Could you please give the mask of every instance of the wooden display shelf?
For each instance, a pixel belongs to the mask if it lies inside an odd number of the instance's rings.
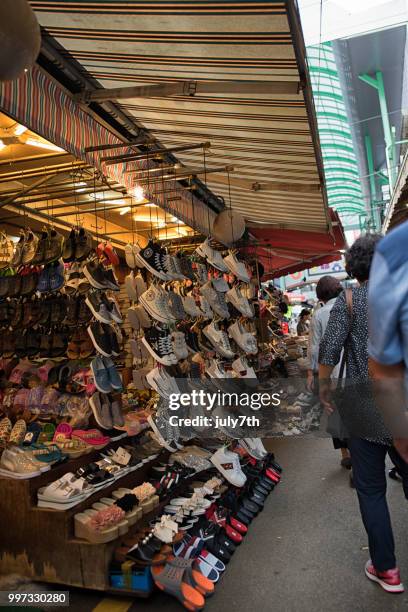
[[[99,454],[95,451],[57,466],[35,478],[27,480],[0,478],[0,515],[3,526],[0,542],[0,573],[14,573],[39,581],[113,592],[109,585],[108,572],[116,542],[97,545],[90,545],[74,538],[73,515],[90,506],[101,497],[109,496],[112,491],[119,487],[136,486],[146,480],[150,468],[160,460],[157,458],[116,480],[105,488],[100,489],[81,503],[66,511],[38,508],[36,496],[37,490],[60,477],[66,472],[75,471],[80,467],[93,461]],[[123,441],[112,442],[112,447],[119,446]],[[167,456],[165,450],[159,459]],[[151,513],[158,512],[160,506]],[[123,593],[120,589],[114,591]]]

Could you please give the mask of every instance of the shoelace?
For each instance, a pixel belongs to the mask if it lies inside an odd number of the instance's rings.
[[[168,345],[167,341],[168,337],[166,336],[160,336],[158,339],[157,344],[158,348],[161,353],[161,356],[169,353]]]
[[[226,332],[221,330],[219,331],[220,335],[220,341],[223,347],[228,350],[231,350],[231,348],[228,336]]]

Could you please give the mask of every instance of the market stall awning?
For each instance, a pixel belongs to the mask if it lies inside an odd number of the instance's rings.
[[[330,224],[324,187],[321,157],[299,17],[294,1],[232,1],[206,2],[191,0],[168,3],[122,2],[54,2],[47,0],[32,0],[32,5],[51,45],[55,41],[66,62],[76,63],[93,85],[93,90],[82,95],[102,104],[108,100],[119,100],[121,109],[163,145],[170,147],[210,141],[212,146],[204,161],[202,150],[197,149],[176,153],[183,166],[193,168],[233,166],[233,171],[200,176],[212,191],[241,212],[251,226],[266,224],[282,228],[327,232]],[[124,95],[123,87],[137,88],[132,94]],[[125,169],[130,171],[134,166],[129,161]],[[120,88],[111,94],[105,90]]]
[[[341,259],[341,252],[347,247],[342,227],[337,214],[334,210],[330,209],[333,230],[331,236],[324,232],[312,232],[296,230],[264,229],[254,229],[250,231],[254,239],[254,245],[245,249],[247,255],[253,254],[264,266],[263,280],[280,277],[292,273],[328,263]]]

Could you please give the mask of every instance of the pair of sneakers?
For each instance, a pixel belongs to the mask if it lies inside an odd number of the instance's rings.
[[[116,299],[107,297],[103,292],[97,291],[93,291],[88,294],[85,300],[85,302],[95,318],[99,321],[106,324],[110,324],[114,322],[118,323],[122,323],[122,318]]]
[[[91,362],[90,366],[93,376],[96,388],[102,393],[106,394],[112,391],[119,391],[123,389],[122,380],[113,361],[109,357],[101,356],[96,356]]]
[[[124,427],[124,419],[120,402],[116,398],[112,397],[108,394],[97,391],[89,398],[89,403],[96,421],[97,423],[102,429],[109,430],[115,427]]]

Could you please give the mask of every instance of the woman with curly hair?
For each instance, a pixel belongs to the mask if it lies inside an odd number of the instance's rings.
[[[337,299],[331,311],[329,321],[319,349],[319,388],[321,402],[329,414],[336,409],[331,397],[330,376],[338,363],[343,349],[345,353],[346,375],[347,384],[341,406],[342,418],[348,432],[348,444],[352,461],[353,481],[358,495],[361,515],[367,533],[371,559],[366,564],[365,573],[370,580],[374,580],[387,592],[402,592],[403,588],[395,560],[393,535],[386,497],[385,457],[387,451],[397,468],[408,478],[408,467],[391,443],[392,439],[369,392],[368,345],[368,282],[374,251],[382,236],[375,234],[368,234],[355,241],[345,255],[347,273],[358,281],[358,286],[342,292]]]

